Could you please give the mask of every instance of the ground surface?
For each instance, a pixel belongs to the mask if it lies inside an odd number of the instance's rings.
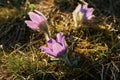
[[[3,80],[9,79],[10,80],[66,80],[120,80],[120,24],[120,0],[100,0],[102,1],[96,0],[87,0],[85,1],[89,3],[89,7],[93,7],[95,9],[94,14],[96,17],[89,22],[84,23],[83,25],[76,30],[74,30],[74,22],[72,17],[72,13],[78,3],[82,4],[82,2],[78,0],[32,0],[25,2],[14,2],[14,0],[8,1],[0,1],[0,46],[1,44],[0,53],[0,79]],[[38,10],[42,12],[47,18],[51,34],[53,38],[55,38],[57,33],[59,32],[63,32],[64,36],[66,37],[66,41],[68,45],[69,54],[69,58],[72,64],[76,61],[75,65],[71,66],[68,65],[63,62],[50,60],[50,57],[40,50],[39,47],[46,44],[46,42],[43,33],[39,33],[32,30],[28,28],[24,22],[24,20],[29,19],[28,15],[27,14],[31,9],[32,11],[32,7],[30,7],[30,3],[35,5],[33,7]],[[72,55],[74,54],[75,56]]]

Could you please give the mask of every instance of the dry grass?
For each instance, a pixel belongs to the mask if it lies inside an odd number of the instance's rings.
[[[47,0],[41,1],[43,0],[37,1],[35,0],[34,5],[35,3],[35,9],[39,10],[44,13],[48,20],[49,27],[53,38],[55,38],[55,35],[59,32],[63,32],[66,37],[66,41],[68,45],[69,54],[69,58],[73,66],[69,66],[63,62],[61,61],[55,61],[50,59],[50,57],[40,50],[39,51],[39,46],[44,45],[46,44],[45,39],[42,33],[37,33],[29,29],[24,22],[25,19],[28,19],[27,13],[30,9],[26,9],[26,4],[19,9],[13,8],[0,7],[1,12],[0,13],[0,33],[1,31],[0,38],[0,46],[1,44],[0,53],[0,79],[3,80],[5,79],[14,80],[66,80],[119,80],[120,78],[120,46],[120,42],[119,38],[120,32],[119,26],[120,27],[119,17],[120,15],[117,13],[120,13],[118,5],[120,2],[119,0],[114,1],[114,2],[111,6],[111,0],[102,1],[98,2],[93,0],[89,1],[90,0],[86,0],[90,5],[88,6],[91,6],[95,8],[95,12],[96,18],[95,18],[90,22],[83,23],[81,27],[80,27],[76,30],[74,30],[74,23],[72,17],[72,12],[80,1],[78,0]],[[32,4],[32,2],[34,1],[30,0]],[[16,16],[13,15],[16,14]]]

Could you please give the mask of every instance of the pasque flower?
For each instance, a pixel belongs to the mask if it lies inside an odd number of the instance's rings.
[[[75,22],[76,26],[78,22],[79,23],[89,20],[93,17],[94,17],[93,13],[94,9],[92,8],[88,8],[88,4],[84,4],[84,5],[79,4],[73,12],[73,18]]]
[[[28,14],[31,20],[25,20],[25,22],[29,28],[33,29],[31,30],[35,30],[39,31],[44,24],[45,26],[46,20],[46,19],[44,15],[40,12],[36,10],[36,12],[29,12]]]
[[[49,55],[53,56],[54,57],[58,57],[64,54],[66,50],[66,47],[65,36],[63,36],[63,34],[61,32],[57,34],[57,39],[56,40],[52,39],[51,39],[47,42],[48,46],[47,47],[43,46],[40,47],[40,49],[41,49]]]
[[[46,37],[49,38],[50,34],[49,33],[47,22],[47,20],[45,16],[40,12],[36,10],[33,12],[29,12],[28,14],[31,20],[25,20],[25,22],[29,28],[32,28],[30,29],[40,32],[38,31],[43,31],[44,32]],[[49,40],[49,39],[48,38],[48,40]]]

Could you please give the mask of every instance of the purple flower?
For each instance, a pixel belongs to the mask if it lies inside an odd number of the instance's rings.
[[[29,12],[28,14],[31,20],[25,20],[25,22],[30,29],[31,27],[31,29],[36,31],[40,31],[40,30],[44,32],[47,42],[48,41],[50,37],[50,34],[48,29],[47,20],[45,16],[40,12],[36,10],[33,12]]]
[[[25,20],[25,22],[29,28],[31,28],[33,30],[39,31],[40,29],[44,29],[41,27],[43,27],[47,28],[47,23],[46,25],[47,21],[45,17],[42,13],[36,10],[34,11],[36,12],[29,12],[28,14],[31,20]]]
[[[83,5],[80,9],[80,13],[78,14],[83,13],[84,14],[84,18],[83,16],[84,20],[89,20],[93,17],[94,17],[93,13],[94,9],[92,8],[88,8],[88,5]]]
[[[88,4],[85,4],[81,6],[81,4],[79,4],[73,12],[73,18],[76,24],[78,22],[82,22],[88,20],[89,20],[93,17],[94,17],[93,13],[94,9],[92,8],[88,8]]]
[[[57,39],[56,40],[52,39],[49,40],[47,44],[48,44],[48,47],[42,46],[39,48],[45,51],[43,52],[45,52],[49,55],[53,56],[54,57],[58,57],[64,54],[66,50],[66,46],[65,43],[66,45],[65,41],[65,37],[61,34],[63,33],[58,33],[57,35]]]

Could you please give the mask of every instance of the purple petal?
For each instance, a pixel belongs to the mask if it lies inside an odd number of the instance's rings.
[[[88,9],[88,5],[83,5],[83,7],[82,8],[86,10]]]
[[[41,16],[33,12],[29,12],[28,14],[31,20],[34,22],[39,24],[44,21],[44,18]]]
[[[63,46],[62,46],[58,43],[56,43],[52,45],[53,49],[53,54],[56,58],[57,57],[62,54],[64,53],[62,53],[64,49],[63,50]]]
[[[95,9],[91,8],[87,11],[86,16],[88,20],[92,18],[94,15],[92,15],[94,10]]]
[[[50,48],[43,46],[41,46],[40,49],[44,51],[46,53],[53,56],[53,52]]]
[[[47,46],[51,49],[52,49],[52,45],[56,43],[56,40],[52,39],[50,39],[47,44],[49,45]]]
[[[85,9],[81,9],[79,13],[84,14],[87,12]]]
[[[66,48],[66,44],[65,37],[63,37],[61,41],[63,48]]]
[[[85,14],[87,12],[88,8],[87,6],[89,5],[83,5],[80,10],[81,12]]]
[[[94,10],[95,9],[91,8],[89,9],[88,9],[86,13],[87,13],[91,15],[92,15],[92,14]]]
[[[95,10],[93,8],[89,8],[89,12],[93,12]]]
[[[36,23],[28,20],[25,21],[25,22],[29,28],[33,29],[34,30],[39,30],[39,26],[38,28],[39,24]]]
[[[40,11],[34,10],[34,11],[44,18],[46,21],[47,19],[46,18]]]
[[[45,51],[48,50],[50,50],[48,47],[42,46],[39,48]]]
[[[93,15],[87,17],[88,19],[89,20],[95,16]]]
[[[57,34],[57,42],[61,43],[63,36],[63,34],[61,32]]]

